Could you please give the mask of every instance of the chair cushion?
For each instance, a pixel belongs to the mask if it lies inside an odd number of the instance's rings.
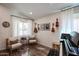
[[[10,47],[13,49],[19,48],[22,44],[21,43],[17,43],[15,44],[14,44]]]
[[[37,41],[38,40],[31,39],[30,41],[29,39],[29,43],[36,43]]]

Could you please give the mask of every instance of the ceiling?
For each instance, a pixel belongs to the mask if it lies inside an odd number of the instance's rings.
[[[77,3],[2,3],[4,4],[0,4],[6,7],[10,10],[10,14],[12,15],[16,15],[19,16],[17,15],[25,17],[26,18],[27,17],[33,19],[37,19],[42,17],[53,13],[58,12],[58,11],[63,9],[66,8],[78,5]]]

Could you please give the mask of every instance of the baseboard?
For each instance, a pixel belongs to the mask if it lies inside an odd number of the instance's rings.
[[[1,48],[0,46],[0,50],[5,50],[7,48]]]
[[[1,50],[0,51],[0,52],[5,51],[7,50],[5,49]]]

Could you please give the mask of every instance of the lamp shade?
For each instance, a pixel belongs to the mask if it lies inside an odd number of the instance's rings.
[[[70,34],[64,33],[61,34],[61,39],[70,39],[71,38]]]

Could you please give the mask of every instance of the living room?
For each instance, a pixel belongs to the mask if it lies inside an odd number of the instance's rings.
[[[0,5],[0,29],[1,27],[0,31],[1,35],[0,33],[0,53],[1,51],[0,55],[7,56],[29,56],[27,55],[32,56],[58,56],[63,55],[63,51],[62,51],[63,49],[61,48],[63,48],[61,43],[59,42],[62,41],[61,36],[62,33],[66,33],[69,34],[74,31],[77,32],[79,32],[78,28],[79,24],[78,26],[79,18],[78,20],[79,16],[79,8],[78,3],[3,3],[1,4]],[[16,42],[17,40],[18,42],[17,44]],[[7,48],[7,52],[5,51]],[[15,42],[12,42],[13,41],[15,40]],[[66,47],[65,48],[66,50]],[[14,50],[16,51],[13,51]],[[38,52],[39,51],[41,52]]]

